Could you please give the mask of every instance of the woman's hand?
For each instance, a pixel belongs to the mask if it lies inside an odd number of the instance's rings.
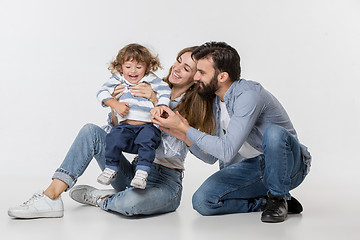
[[[114,89],[113,93],[111,94],[113,98],[114,97],[117,101],[123,94],[125,89],[123,85],[122,84],[118,84],[120,85],[117,85]]]
[[[121,84],[120,84],[118,85],[114,88],[113,94],[112,92],[111,96],[114,97],[117,101],[123,94],[125,89],[123,85]],[[110,105],[112,117],[112,122],[114,126],[118,125],[118,119],[115,113],[116,110],[112,107]]]
[[[134,96],[147,98],[148,99],[152,102],[155,107],[158,102],[158,98],[157,100],[156,92],[154,92],[150,85],[146,83],[139,83],[141,84],[135,85],[130,87],[130,91]]]
[[[113,106],[115,107],[113,107],[116,112],[123,118],[128,114],[129,110],[129,104],[125,102],[118,102]]]

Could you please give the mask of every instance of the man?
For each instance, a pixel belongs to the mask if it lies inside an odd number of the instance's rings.
[[[186,142],[193,154],[205,162],[212,163],[219,161],[220,170],[209,177],[193,195],[193,208],[203,215],[209,215],[248,212],[263,210],[261,218],[263,222],[283,222],[289,213],[299,213],[303,210],[301,204],[288,193],[302,182],[309,171],[311,159],[310,154],[305,146],[299,143],[296,132],[286,112],[277,99],[256,82],[240,79],[240,57],[235,49],[223,42],[208,42],[199,47],[193,54],[193,58],[197,61],[197,72],[193,79],[200,85],[199,94],[203,97],[213,101],[213,111],[216,124],[216,130],[213,136],[201,132],[193,128],[178,114],[165,107],[168,116],[152,116],[154,123]]]

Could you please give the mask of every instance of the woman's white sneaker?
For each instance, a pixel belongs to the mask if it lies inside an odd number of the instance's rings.
[[[63,217],[64,213],[64,209],[62,200],[61,196],[55,200],[53,200],[46,195],[42,191],[34,194],[31,198],[19,206],[10,208],[9,207],[8,214],[10,217],[27,219],[36,218],[54,218]]]

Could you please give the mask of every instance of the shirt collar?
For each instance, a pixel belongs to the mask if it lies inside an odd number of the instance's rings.
[[[226,92],[224,96],[224,99],[225,103],[229,101],[228,100],[234,95],[232,94],[237,85],[243,80],[241,79],[238,80],[233,82],[229,88]]]
[[[175,109],[181,100],[181,98],[186,94],[184,93],[182,94],[177,98],[171,100],[170,103],[169,107],[172,109]]]

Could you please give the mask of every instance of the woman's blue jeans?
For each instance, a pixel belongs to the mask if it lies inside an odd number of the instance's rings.
[[[112,182],[112,186],[119,192],[107,198],[101,202],[101,209],[117,212],[128,216],[157,214],[175,211],[180,204],[182,189],[182,174],[175,170],[153,163],[150,172],[146,189],[142,190],[130,187],[130,183],[135,173],[136,164],[130,162],[121,154],[119,169],[116,179]],[[93,158],[95,158],[102,171],[105,165],[105,146],[106,132],[98,126],[91,124],[86,124],[80,131],[74,141],[61,165],[55,172],[53,177],[66,183],[70,188],[74,186],[78,178],[82,175]]]
[[[203,215],[209,215],[237,213],[260,211],[262,205],[266,203],[266,197],[268,193],[277,196],[282,196],[287,200],[291,198],[289,191],[295,188],[304,180],[306,173],[306,166],[303,162],[299,142],[285,129],[276,125],[272,125],[266,129],[263,138],[263,145],[264,153],[254,158],[248,159],[231,165],[222,169],[211,176],[203,183],[193,196],[192,202],[194,209]]]

